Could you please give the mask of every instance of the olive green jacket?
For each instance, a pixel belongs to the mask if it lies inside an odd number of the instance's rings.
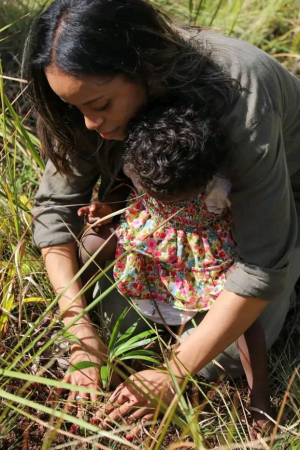
[[[221,122],[229,132],[232,139],[238,145],[233,146],[223,170],[224,174],[232,183],[232,189],[230,195],[233,224],[232,234],[237,244],[237,255],[235,268],[228,276],[225,288],[230,291],[242,295],[272,300],[285,289],[290,256],[296,244],[298,230],[296,204],[300,196],[300,81],[290,73],[273,58],[251,45],[240,40],[210,32],[203,32],[200,36],[212,46],[214,58],[234,78],[239,80],[244,89],[231,112],[221,118]],[[79,205],[88,204],[94,187],[100,175],[99,152],[90,156],[82,155],[78,157],[75,166],[76,177],[70,180],[55,171],[52,163],[48,162],[36,199],[36,206],[32,214],[36,215],[33,228],[35,244],[40,247],[54,246],[74,241],[74,237],[79,235],[83,226],[83,220],[76,215]],[[112,147],[110,158],[113,170],[117,173],[122,167],[122,144],[118,143]],[[104,199],[113,182],[102,176],[99,198]]]

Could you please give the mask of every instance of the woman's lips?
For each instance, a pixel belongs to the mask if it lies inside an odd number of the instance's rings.
[[[100,132],[99,134],[104,138],[109,137],[114,134],[116,133],[119,128],[120,127],[116,128],[116,129],[109,132]]]

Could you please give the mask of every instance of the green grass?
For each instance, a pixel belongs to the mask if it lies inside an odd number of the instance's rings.
[[[300,7],[299,0],[202,0],[181,0],[174,2],[171,0],[156,0],[156,4],[161,5],[178,20],[195,25],[215,28],[226,34],[235,36],[251,43],[257,46],[276,57],[291,70],[300,59],[299,55],[300,51]]]
[[[83,418],[79,419],[65,412],[65,400],[52,406],[47,400],[48,392],[57,387],[65,387],[52,357],[55,339],[73,339],[60,320],[57,308],[58,297],[54,296],[38,251],[31,245],[31,218],[29,213],[43,170],[43,162],[39,154],[39,144],[31,122],[26,121],[28,106],[15,101],[22,89],[26,89],[26,84],[0,78],[1,113],[0,118],[0,168],[1,172],[0,187],[0,294],[1,298],[0,321],[1,348],[0,357],[1,368],[0,379],[0,440],[15,435],[5,450],[20,449],[32,438],[13,434],[21,427],[23,431],[30,425],[30,432],[43,425],[46,430],[41,449],[67,448],[68,443],[77,442],[79,448],[98,448],[99,443],[113,449],[118,448],[163,449],[172,449],[184,439],[191,442],[190,448],[208,448],[208,442],[218,448],[247,449],[249,417],[246,402],[245,385],[234,386],[227,383],[210,386],[196,378],[189,381],[200,400],[194,402],[179,392],[173,408],[163,417],[161,427],[152,429],[154,438],[146,437],[134,444],[124,440],[124,425],[119,425],[118,433],[110,431],[99,436],[99,428],[89,422],[94,410],[89,404],[85,405]],[[226,33],[242,38],[258,46],[276,57],[290,69],[296,72],[300,58],[300,23],[299,0],[271,1],[214,0],[186,1],[157,0],[157,3],[181,21],[199,25],[215,27]],[[300,393],[300,372],[295,372],[297,348],[296,340],[290,340],[284,348],[279,345],[270,357],[273,402],[279,409],[282,404],[282,419],[279,427],[280,433],[270,440],[264,438],[262,448],[287,449],[295,450],[300,448]],[[39,1],[5,1],[0,5],[0,42],[3,61],[3,73],[7,76],[18,76],[20,57],[27,27],[31,19],[30,15],[3,29],[32,10],[39,9]],[[112,362],[119,348],[116,334],[111,337]],[[69,423],[80,426],[81,435],[70,435]],[[94,309],[103,297],[99,297],[87,309]],[[86,443],[86,439],[94,440],[94,445]],[[168,427],[171,421],[176,424],[172,428]]]

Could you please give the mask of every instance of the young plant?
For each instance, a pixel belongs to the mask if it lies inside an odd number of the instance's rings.
[[[107,350],[107,360],[105,365],[100,365],[90,361],[82,361],[72,366],[67,371],[71,372],[89,367],[99,366],[102,383],[104,389],[109,387],[114,370],[120,361],[131,360],[143,360],[155,364],[159,364],[159,356],[156,352],[144,348],[145,346],[150,344],[155,341],[158,337],[155,330],[147,330],[136,335],[133,335],[139,321],[134,322],[123,334],[120,334],[121,325],[128,311],[127,307],[122,313],[115,324],[111,334]]]
[[[144,348],[145,346],[150,344],[155,341],[158,337],[155,330],[147,330],[136,335],[133,335],[138,323],[138,321],[132,324],[124,333],[120,335],[120,328],[123,320],[128,312],[128,308],[126,308],[119,317],[112,332],[108,346],[108,357],[106,365],[101,367],[101,376],[103,387],[109,386],[113,372],[119,361],[132,360],[143,360],[154,364],[158,364],[159,360],[154,358],[160,356],[155,352]]]

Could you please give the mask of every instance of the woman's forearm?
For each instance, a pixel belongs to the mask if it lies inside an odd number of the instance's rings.
[[[71,243],[57,246],[42,248],[42,254],[49,277],[54,289],[55,293],[58,294],[68,285],[79,270],[76,254],[76,249],[75,244]],[[68,325],[70,321],[86,307],[86,301],[84,295],[81,295],[76,298],[82,287],[80,277],[72,283],[72,284],[61,298],[59,302],[60,311],[64,311],[63,318],[65,325]],[[80,324],[84,323],[91,326],[91,321],[89,315],[87,314],[80,319]],[[73,333],[76,328],[76,324],[71,328]]]
[[[202,321],[191,335],[177,348],[176,353],[177,358],[172,359],[170,364],[174,374],[185,376],[187,372],[194,375],[242,335],[247,330],[260,314],[267,304],[266,300],[256,298],[244,297],[224,290],[220,295]],[[177,359],[182,363],[176,362]]]
[[[43,248],[42,253],[48,274],[56,294],[62,292],[71,281],[77,273],[79,269],[77,259],[75,244],[64,244],[58,246]],[[79,321],[74,323],[68,330],[79,339],[80,344],[76,343],[72,345],[72,363],[86,360],[101,363],[107,359],[107,349],[105,345],[101,340],[88,314],[85,314]],[[82,287],[81,279],[79,278],[71,284],[71,285],[60,299],[59,304],[60,309],[63,313],[64,324],[67,325],[86,307],[85,295],[78,295]]]

